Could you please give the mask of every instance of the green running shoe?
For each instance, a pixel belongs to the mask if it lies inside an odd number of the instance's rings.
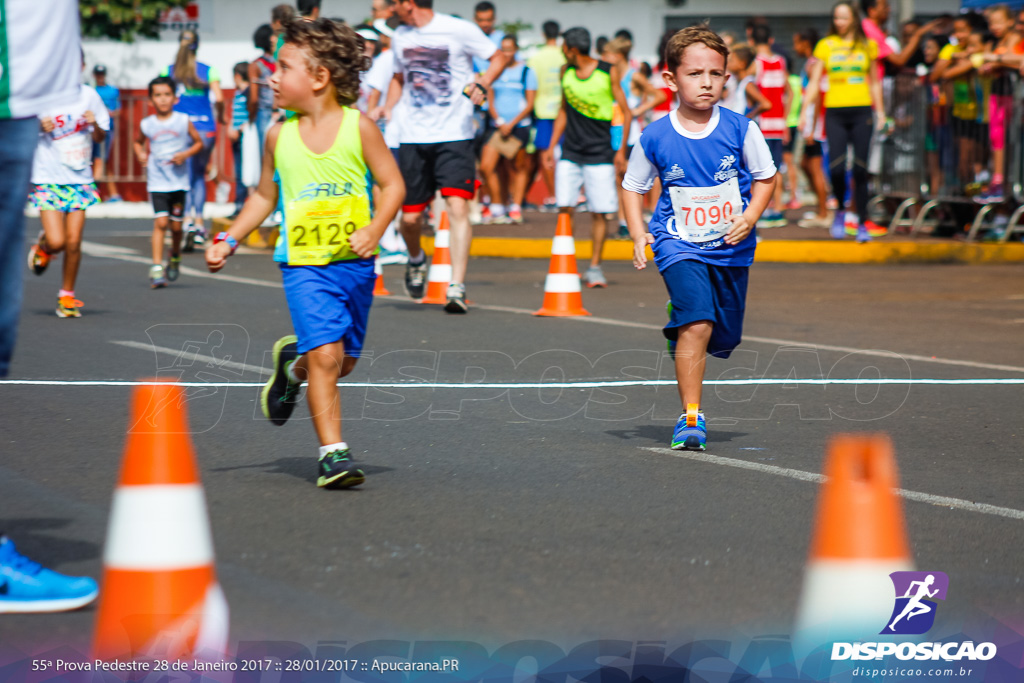
[[[317,482],[317,487],[332,489],[341,489],[355,487],[365,482],[365,474],[352,460],[349,449],[333,451],[321,457],[318,463],[319,476]]]
[[[285,424],[289,418],[297,402],[301,383],[292,381],[288,375],[287,367],[299,357],[297,349],[297,336],[289,335],[278,340],[273,347],[273,374],[261,392],[261,406],[263,414],[274,424],[279,426]]]

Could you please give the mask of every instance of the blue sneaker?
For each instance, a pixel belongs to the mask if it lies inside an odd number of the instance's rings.
[[[833,239],[843,239],[845,235],[845,211],[837,210],[835,213],[834,219],[830,230],[830,234]]]
[[[674,431],[670,447],[674,450],[693,450],[704,451],[706,444],[706,430],[705,417],[703,411],[689,410],[680,416]],[[688,424],[688,415],[691,411],[696,414],[692,424]]]
[[[0,536],[0,613],[30,613],[67,611],[77,609],[92,602],[98,596],[98,585],[93,579],[86,577],[71,577],[49,570],[17,553],[13,542],[5,536]]]

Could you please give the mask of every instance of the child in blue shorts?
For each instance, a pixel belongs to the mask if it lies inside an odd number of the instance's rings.
[[[634,266],[642,270],[647,264],[646,250],[649,244],[670,296],[670,319],[663,332],[674,355],[679,394],[685,411],[679,418],[670,444],[673,449],[705,450],[706,437],[705,414],[699,409],[707,353],[724,358],[740,343],[749,267],[753,261],[756,239],[753,228],[773,195],[777,171],[764,138],[754,121],[718,105],[727,76],[726,63],[729,52],[721,38],[705,26],[695,26],[677,32],[667,44],[665,82],[678,95],[679,109],[647,127],[632,152],[623,185],[626,218],[634,247]],[[643,225],[642,204],[656,177],[662,181],[662,191],[648,229]]]
[[[319,442],[318,487],[347,488],[362,484],[366,474],[354,463],[341,433],[341,409],[337,381],[352,372],[362,349],[375,282],[374,262],[380,237],[399,210],[406,193],[401,174],[376,124],[350,106],[359,98],[360,73],[371,66],[363,51],[363,39],[343,24],[324,19],[289,23],[272,82],[276,105],[298,113],[296,117],[269,129],[265,145],[260,183],[229,230],[219,234],[205,256],[211,272],[221,269],[240,241],[259,226],[278,205],[278,188],[273,179],[277,171],[286,214],[275,256],[282,270],[284,289],[296,334],[280,338],[273,348],[273,375],[260,394],[263,414],[275,424],[284,424],[293,410],[301,384],[308,381],[307,398]],[[370,209],[372,181],[381,187],[375,210]]]

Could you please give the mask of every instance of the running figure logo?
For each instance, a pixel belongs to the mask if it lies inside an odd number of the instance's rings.
[[[736,162],[736,157],[733,155],[727,155],[722,157],[719,164],[719,170],[714,174],[715,181],[724,182],[738,176],[738,171],[732,167]]]
[[[890,576],[894,585],[896,596],[894,608],[888,623],[880,634],[920,635],[932,628],[936,615],[937,603],[930,598],[945,600],[949,582],[948,576],[942,572],[893,572]]]

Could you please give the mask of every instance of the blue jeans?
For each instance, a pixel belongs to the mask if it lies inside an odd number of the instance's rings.
[[[27,199],[31,169],[39,131],[39,123],[37,118],[21,119],[0,119],[0,181],[0,377],[7,376],[16,338],[18,321],[22,301],[24,249],[24,212]]]
[[[260,153],[262,158],[267,130],[270,128],[270,120],[273,114],[273,109],[258,109],[255,122],[260,143]]]
[[[242,141],[240,137],[239,140],[232,142],[232,150],[234,161],[234,173],[236,181],[235,186],[235,207],[236,211],[240,211],[248,196],[248,189],[243,182],[242,177]]]
[[[206,168],[217,136],[211,131],[198,131],[203,141],[203,148],[200,152],[189,159],[190,181],[190,189],[186,197],[185,211],[186,215],[195,214],[200,221],[206,201]]]

